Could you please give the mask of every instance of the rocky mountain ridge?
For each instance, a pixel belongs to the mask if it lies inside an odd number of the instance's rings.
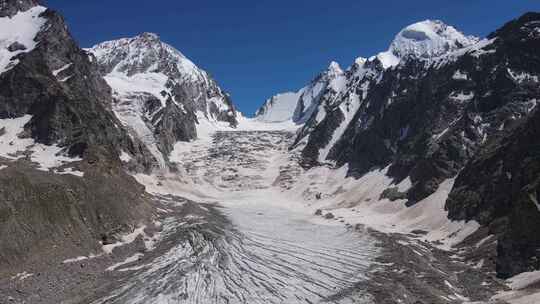
[[[223,122],[234,128],[238,124],[236,111],[229,97],[206,72],[200,69],[175,48],[161,41],[157,34],[145,33],[138,36],[100,43],[88,50],[96,58],[100,70],[108,84],[112,87],[114,99],[113,109],[124,125],[136,137],[142,140],[158,161],[161,168],[168,164],[168,157],[177,141],[189,141],[197,138],[197,129],[202,120],[213,122]]]
[[[3,182],[0,191],[0,263],[2,271],[8,271],[22,261],[29,264],[42,262],[43,257],[37,253],[52,254],[57,258],[66,255],[101,251],[101,246],[117,241],[118,235],[132,230],[141,225],[150,227],[155,210],[150,207],[155,201],[128,172],[150,172],[165,165],[168,152],[177,141],[194,139],[197,135],[197,125],[202,118],[236,127],[236,112],[230,99],[205,72],[199,69],[178,51],[159,41],[156,35],[144,34],[133,39],[106,43],[93,50],[98,56],[79,47],[71,35],[64,19],[60,14],[33,0],[7,0],[0,2],[0,54],[0,178]],[[119,82],[125,84],[139,76],[142,81],[134,91],[132,87],[111,87]],[[148,125],[152,126],[148,133],[136,133]],[[165,86],[144,90],[156,83]]]
[[[539,13],[528,13],[504,26],[484,39],[467,36],[439,21],[425,21],[411,25],[399,32],[388,51],[366,59],[360,57],[345,73],[342,90],[323,92],[316,109],[299,131],[293,148],[302,150],[302,165],[307,168],[324,164],[339,167],[347,164],[350,176],[360,177],[374,168],[388,168],[388,175],[394,178],[396,184],[409,177],[413,186],[405,193],[396,193],[397,197],[405,196],[411,206],[433,193],[443,181],[457,176],[457,183],[447,204],[450,219],[476,220],[485,225],[497,222],[492,232],[500,236],[497,266],[500,275],[505,277],[524,271],[538,268],[533,261],[537,259],[537,242],[533,233],[523,227],[515,228],[523,234],[510,242],[509,234],[517,235],[512,221],[519,222],[520,216],[508,217],[515,207],[500,207],[495,204],[487,210],[498,209],[495,215],[478,208],[471,211],[470,207],[489,203],[480,195],[471,193],[481,190],[472,187],[477,169],[470,172],[468,168],[491,151],[500,149],[499,137],[516,137],[515,126],[534,119],[538,96],[539,59],[534,50],[538,47]],[[515,206],[514,199],[507,198],[501,206]],[[520,243],[522,254],[515,254],[514,242]],[[469,207],[462,201],[463,195],[468,195]],[[538,141],[529,133],[528,141]],[[513,251],[512,258],[506,258],[506,254]],[[515,198],[520,190],[516,189]]]

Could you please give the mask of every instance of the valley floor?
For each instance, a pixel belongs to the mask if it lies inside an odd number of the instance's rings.
[[[171,157],[177,162],[179,173],[135,176],[155,196],[156,216],[153,227],[141,227],[122,237],[123,243],[103,246],[103,252],[62,261],[56,266],[30,266],[19,271],[19,276],[0,281],[1,290],[14,303],[106,303],[460,303],[488,299],[503,287],[492,272],[486,272],[481,265],[471,265],[469,246],[449,252],[422,237],[424,233],[403,234],[388,229],[380,233],[354,221],[355,216],[341,215],[339,207],[335,215],[325,210],[315,216],[315,211],[332,200],[341,199],[339,190],[333,194],[319,193],[320,180],[298,166],[295,151],[287,151],[294,134],[290,131],[266,130],[262,127],[257,130],[219,131],[204,139],[178,146]]]

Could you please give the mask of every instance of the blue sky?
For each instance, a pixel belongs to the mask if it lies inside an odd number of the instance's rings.
[[[94,0],[90,1],[48,0],[46,5],[58,10],[66,17],[72,33],[84,48],[102,41],[136,35],[145,31],[158,33],[162,39],[176,47],[200,67],[211,73],[224,90],[228,91],[241,111],[250,116],[268,97],[280,92],[299,89],[335,59],[345,69],[358,56],[368,57],[386,49],[397,32],[406,25],[425,19],[440,19],[466,33],[481,36],[485,36],[506,22],[528,11],[540,11],[540,0],[494,0],[410,1],[396,0],[372,1],[350,0],[272,0],[232,1],[202,0],[194,1],[160,0],[147,1],[137,0]]]

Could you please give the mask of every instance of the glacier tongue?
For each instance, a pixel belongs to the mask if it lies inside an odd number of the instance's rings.
[[[164,233],[166,248],[157,248],[153,257],[142,265],[118,268],[115,272],[132,271],[132,275],[115,290],[97,303],[317,303],[328,301],[332,303],[373,303],[370,295],[360,289],[352,296],[347,291],[366,280],[368,272],[378,251],[370,235],[357,233],[338,221],[331,221],[312,216],[312,209],[294,201],[276,185],[285,167],[292,164],[288,159],[287,150],[293,134],[286,131],[251,131],[216,132],[211,140],[196,146],[178,156],[178,166],[184,168],[192,183],[177,187],[162,178],[156,185],[147,179],[145,185],[157,195],[180,195],[194,200],[197,207],[206,210],[205,215],[179,216],[176,221],[166,221]],[[170,204],[163,209],[174,209]]]

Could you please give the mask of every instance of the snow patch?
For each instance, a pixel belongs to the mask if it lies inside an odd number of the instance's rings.
[[[3,130],[3,134],[0,137],[0,156],[8,159],[15,160],[25,157],[25,152],[30,154],[30,160],[39,164],[38,169],[44,171],[63,165],[63,164],[83,160],[80,158],[72,158],[68,157],[63,154],[63,148],[53,145],[49,146],[37,143],[31,138],[19,138],[19,135],[24,132],[24,126],[29,122],[32,117],[31,115],[25,115],[21,117],[10,119],[0,119],[0,130]]]
[[[18,64],[18,59],[11,59],[15,56],[32,51],[36,46],[38,42],[34,40],[36,36],[48,20],[38,16],[46,10],[46,8],[42,6],[36,6],[24,12],[19,12],[11,18],[7,17],[0,18],[0,74],[8,71]],[[17,43],[25,47],[11,51],[7,49],[15,43]]]
[[[71,64],[73,63],[70,63],[65,65],[59,69],[52,71],[52,74],[56,77],[62,72],[66,70],[73,65]]]
[[[452,79],[457,80],[468,80],[468,76],[467,74],[462,72],[459,70],[458,70],[453,74]]]
[[[120,157],[119,157],[121,161],[126,162],[126,163],[130,162],[132,158],[129,154],[124,151],[121,151]]]
[[[147,227],[144,225],[138,228],[137,228],[131,233],[120,236],[120,241],[117,242],[112,244],[102,245],[102,250],[107,254],[111,254],[115,248],[123,246],[132,243],[136,240],[138,236],[142,236],[145,237],[146,235],[144,231],[144,229]]]
[[[144,254],[140,253],[138,253],[134,255],[127,258],[123,261],[115,264],[107,268],[106,271],[113,271],[122,266],[128,264],[138,261]]]
[[[21,273],[18,273],[10,278],[12,279],[10,280],[16,280],[23,281],[30,277],[34,275],[33,273],[29,273],[25,271]]]

